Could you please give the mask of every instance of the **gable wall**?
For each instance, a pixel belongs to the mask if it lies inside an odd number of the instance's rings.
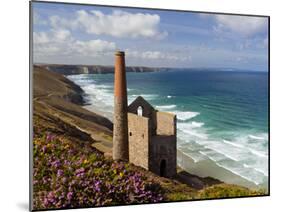
[[[173,113],[161,112],[157,111],[156,114],[157,129],[156,132],[157,135],[176,135],[176,115],[172,114]]]
[[[149,140],[150,138],[149,119],[145,117],[142,117],[132,113],[128,113],[128,127],[129,149],[129,161],[134,164],[142,167],[146,169],[150,168],[149,167],[148,162],[149,164]]]

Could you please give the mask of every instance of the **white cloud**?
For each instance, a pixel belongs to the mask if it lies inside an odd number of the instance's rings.
[[[73,37],[72,36],[70,31],[63,29],[53,29],[48,32],[33,32],[34,42],[34,51],[35,59],[41,59],[48,58],[48,56],[55,56],[59,57],[64,56],[72,57],[74,58],[78,56],[85,56],[88,58],[90,58],[105,54],[110,52],[114,52],[116,48],[116,44],[114,42],[110,42],[103,40],[98,39],[96,40],[90,40],[86,41],[78,40]]]
[[[183,54],[175,53],[171,53],[159,51],[141,51],[126,49],[126,55],[129,57],[146,60],[162,60],[181,61],[187,61],[191,59],[191,58],[189,55],[187,56]]]
[[[237,49],[241,51],[250,50],[256,50],[267,49],[268,47],[268,37],[254,37],[256,38],[246,39],[242,39],[244,40],[237,41],[235,48],[236,46],[236,50]]]
[[[49,38],[46,32],[34,32],[33,34],[33,38],[34,44],[42,44],[50,42]]]
[[[214,15],[215,19],[217,23],[217,25],[214,29],[218,32],[219,31],[229,30],[244,36],[252,36],[258,33],[265,31],[267,28],[267,19],[262,17],[256,17],[232,15]]]
[[[89,34],[100,35],[108,35],[116,37],[125,38],[139,38],[139,37],[160,39],[166,36],[168,32],[160,32],[159,30],[160,16],[155,14],[143,13],[131,13],[118,10],[113,11],[113,13],[109,14],[105,14],[99,11],[95,10],[88,12],[84,10],[77,11],[74,19],[68,19],[62,18],[58,16],[50,16],[50,23],[52,27],[57,28],[80,29],[84,31]]]
[[[50,32],[34,32],[33,35],[34,43],[37,44],[43,44],[52,42],[53,43],[57,43],[67,41],[72,41],[73,39],[69,30],[61,29],[51,29]]]
[[[71,35],[71,32],[69,30],[61,29],[52,29],[51,31],[53,35],[53,38],[52,39],[57,42],[61,42],[74,40],[73,39]]]
[[[98,39],[98,40],[81,41],[77,41],[75,42],[73,47],[75,50],[83,55],[87,56],[92,55],[99,54],[113,53],[113,50],[114,52],[116,48],[116,44],[114,42],[110,42]]]
[[[42,19],[42,17],[36,12],[34,12],[33,15],[33,24],[36,25],[47,25],[48,22],[46,20]]]

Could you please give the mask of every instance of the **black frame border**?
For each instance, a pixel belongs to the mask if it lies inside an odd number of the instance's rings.
[[[29,211],[48,211],[60,210],[81,209],[98,208],[109,207],[128,206],[141,205],[173,203],[200,201],[234,199],[246,198],[261,197],[270,197],[270,133],[270,15],[243,14],[236,13],[216,12],[211,12],[203,11],[170,9],[156,8],[138,7],[126,6],[106,5],[98,4],[66,2],[50,1],[34,0],[30,0],[29,3],[29,118],[29,181]],[[254,17],[258,17],[267,18],[268,22],[268,75],[267,73],[268,81],[268,187],[267,194],[251,196],[225,197],[219,198],[198,199],[190,200],[167,201],[156,203],[125,204],[102,206],[83,207],[63,208],[37,209],[35,210],[33,208],[33,188],[32,184],[33,174],[33,121],[32,117],[33,111],[33,71],[33,10],[32,3],[60,4],[69,5],[96,6],[99,7],[117,8],[136,9],[141,9],[163,11],[181,12],[198,13],[218,15],[232,15]]]

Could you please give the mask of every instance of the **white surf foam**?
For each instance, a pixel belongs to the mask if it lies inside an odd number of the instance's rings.
[[[251,168],[251,166],[246,164],[244,164],[242,165],[246,168]]]
[[[204,156],[204,155],[201,154],[196,152],[182,152],[181,150],[181,153],[192,159],[194,162],[195,163],[197,163],[206,159]]]
[[[225,155],[215,153],[215,152],[208,150],[203,150],[198,152],[200,152],[200,153],[204,155],[211,160],[215,162],[217,162],[225,159],[226,158]]]
[[[213,147],[213,145],[207,145],[207,148],[209,148],[215,152],[220,153],[218,154],[224,155],[224,157],[237,162],[239,161],[239,154],[236,153],[231,151],[232,150],[226,149],[224,149]]]
[[[264,170],[258,168],[254,168],[255,170],[261,173],[265,176],[268,177],[268,171],[264,171]]]
[[[196,151],[198,152],[203,149],[205,148],[201,145],[200,145],[193,141],[188,141],[190,142],[182,142],[179,146],[178,144],[178,149],[183,151],[184,152],[192,151]]]
[[[98,103],[98,101],[103,103],[107,106],[113,107],[114,97],[113,98],[113,93],[109,90],[102,87],[98,86],[94,84],[92,84],[90,85],[84,86],[82,87],[85,92],[88,93],[91,98],[92,98],[93,104],[94,105]]]
[[[236,143],[223,139],[223,142],[227,144],[231,145],[235,147],[241,148],[245,148],[243,145]]]
[[[200,125],[203,126],[203,123],[199,123],[193,122],[194,123],[190,122],[192,123],[178,123],[177,125],[179,130],[183,132],[186,136],[185,135],[186,139],[190,139],[190,136],[196,137],[198,139],[207,139],[208,136],[203,132],[200,132],[196,130],[194,130],[194,128],[198,128]]]
[[[228,141],[223,139],[224,144],[225,143],[233,146],[236,147],[243,149],[244,149],[255,155],[259,157],[267,157],[269,156],[265,153],[251,148],[238,143],[239,142],[233,143],[235,142]]]
[[[251,153],[260,157],[264,157],[267,158],[268,156],[268,155],[262,152],[256,150],[250,149],[249,150]]]
[[[252,175],[246,174],[248,173],[243,170],[246,170],[242,168],[230,167],[230,166],[219,163],[217,163],[217,165],[237,175],[255,184],[255,185],[259,185],[259,184],[263,183],[264,178],[260,176],[253,174]]]
[[[145,99],[148,100],[152,100],[158,97],[158,95],[154,94],[132,94],[131,96],[135,98],[139,96],[141,96]]]
[[[176,114],[177,115],[177,119],[184,121],[188,120],[189,119],[193,118],[199,115],[200,114],[199,112],[183,111],[170,111]]]
[[[103,89],[113,89],[113,86],[109,85],[96,85],[95,84],[96,88]]]
[[[257,140],[264,140],[267,138],[263,136],[250,135],[249,134],[249,138]]]
[[[205,123],[201,122],[192,121],[191,124],[192,126],[198,128],[203,126],[204,124]]]
[[[166,110],[176,108],[176,105],[157,105],[156,108],[160,110]]]
[[[268,176],[268,157],[265,152],[259,151],[248,147],[246,142],[247,135],[246,134],[242,145],[239,140],[231,141],[225,140],[219,141],[221,140],[197,140],[197,142],[204,146],[208,150],[200,150],[200,153],[203,154],[218,165],[237,175],[246,179],[258,185],[264,182]]]

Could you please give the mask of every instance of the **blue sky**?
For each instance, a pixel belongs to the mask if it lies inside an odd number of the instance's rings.
[[[260,17],[225,15],[221,15],[198,13],[124,8],[47,3],[33,2],[33,29],[34,63],[43,63],[101,65],[114,65],[114,51],[119,50],[126,51],[126,65],[166,67],[233,68],[246,70],[267,71],[268,57],[268,18]]]

